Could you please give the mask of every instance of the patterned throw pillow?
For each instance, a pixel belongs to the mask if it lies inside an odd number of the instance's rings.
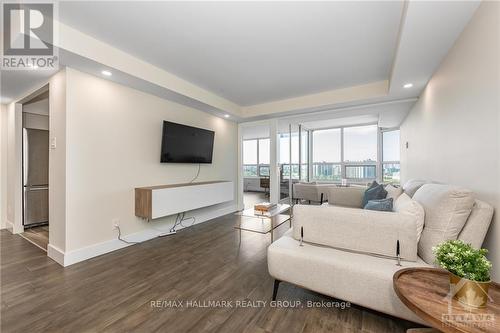
[[[389,184],[385,186],[385,189],[388,193],[386,198],[393,198],[394,202],[398,199],[398,198],[403,192],[403,191],[401,187],[397,187],[391,184]]]
[[[368,210],[387,211],[392,211],[393,209],[393,198],[388,198],[384,199],[376,200],[371,200],[365,205],[364,209]]]
[[[372,200],[376,200],[385,199],[387,195],[387,191],[385,189],[383,185],[380,185],[374,181],[370,187],[366,190],[363,197],[362,206],[364,208],[368,202],[368,201]]]

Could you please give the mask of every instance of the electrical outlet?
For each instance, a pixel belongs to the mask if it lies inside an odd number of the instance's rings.
[[[113,220],[112,218],[112,225],[113,229],[117,229],[120,225],[120,220],[118,218],[114,218]]]

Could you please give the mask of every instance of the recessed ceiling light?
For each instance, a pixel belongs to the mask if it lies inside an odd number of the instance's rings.
[[[225,114],[224,116],[225,118],[229,118],[231,116],[229,114]]]
[[[111,72],[107,70],[105,70],[101,71],[102,74],[106,76],[110,76],[113,74]]]
[[[411,83],[406,83],[406,85],[405,83],[403,87],[405,88],[409,88],[413,87],[413,84]]]

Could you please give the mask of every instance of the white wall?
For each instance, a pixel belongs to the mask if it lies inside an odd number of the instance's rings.
[[[162,121],[168,120],[215,131],[213,164],[201,165],[199,181],[220,179],[233,181],[236,189],[237,169],[237,125],[231,122],[109,81],[67,68],[66,73],[66,133],[67,137],[66,162],[66,252],[76,251],[117,239],[117,233],[112,226],[112,219],[119,219],[123,235],[133,241],[133,236],[147,230],[169,230],[174,217],[164,218],[147,223],[134,216],[134,187],[186,182],[194,177],[199,166],[186,164],[160,164],[160,152]],[[210,216],[233,212],[236,208],[236,201],[187,213],[187,216],[196,216],[200,222]]]
[[[490,258],[493,262],[493,278],[500,281],[500,170],[499,159],[500,153],[499,120],[500,108],[499,94],[500,88],[500,34],[500,2],[483,2],[434,75],[401,127],[401,138],[402,146],[401,165],[403,181],[413,178],[421,178],[459,185],[473,190],[479,198],[495,206],[496,214],[484,246],[490,250]],[[410,144],[408,150],[404,146],[406,141]]]
[[[20,129],[22,129],[22,105],[13,102],[7,105],[6,109],[7,115],[7,147],[6,152],[7,161],[6,188],[7,192],[6,197],[6,222],[7,226],[12,232],[17,233],[22,232],[22,175],[22,148],[22,133]]]
[[[49,85],[49,133],[51,141],[56,140],[56,148],[51,148],[49,152],[49,243],[48,252],[49,256],[53,257],[53,249],[57,249],[58,253],[66,251],[66,199],[67,195],[66,188],[66,152],[67,148],[66,143],[66,71],[62,70],[50,78]]]
[[[0,108],[0,172],[0,229],[6,228],[7,212],[7,204],[6,200],[7,192],[7,127],[7,106],[1,103]]]

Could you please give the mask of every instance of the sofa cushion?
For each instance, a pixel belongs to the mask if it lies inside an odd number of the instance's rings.
[[[435,261],[435,257],[432,251],[433,247],[444,241],[456,239],[464,226],[471,212],[474,202],[473,193],[469,190],[448,185],[436,184],[425,184],[417,190],[413,197],[413,199],[420,203],[425,211],[425,217],[424,228],[419,242],[418,251],[420,257],[425,261],[430,264]]]
[[[372,185],[371,187],[366,190],[363,197],[362,206],[363,207],[371,200],[377,200],[386,198],[387,194],[387,191],[385,190],[383,185],[378,185],[374,186]]]
[[[403,186],[403,190],[411,199],[413,196],[420,187],[427,183],[427,181],[423,180],[411,179],[413,180],[408,180]]]
[[[392,198],[394,202],[396,201],[399,196],[403,193],[403,191],[401,187],[397,187],[391,184],[389,184],[385,186],[385,190],[387,191],[387,195],[386,198]]]
[[[430,267],[419,258],[416,262],[403,262],[403,267],[396,266],[396,261],[392,259],[386,259],[328,248],[305,243],[301,246],[288,232],[284,236],[272,243],[268,248],[268,267],[270,275],[279,280],[291,283],[304,288],[340,299],[401,318],[423,324],[424,322],[404,305],[395,293],[393,286],[393,276],[396,271],[402,268],[415,267]]]
[[[417,261],[417,237],[415,217],[408,214],[367,210],[355,208],[348,208],[329,205],[318,206],[304,205],[295,205],[293,209],[293,217],[292,221],[294,233],[293,237],[298,240],[301,238],[301,227],[304,231],[304,241],[330,247],[379,256],[395,257],[397,240],[400,242],[402,260]]]
[[[363,198],[366,187],[348,186],[350,187],[338,187],[334,185],[326,188],[328,203],[331,205],[346,207],[359,208],[363,208],[362,203]]]
[[[392,211],[393,209],[393,198],[384,198],[386,199],[373,200],[367,201],[369,202],[365,205],[364,209],[370,210],[383,211]]]
[[[457,238],[469,244],[476,248],[481,248],[487,232],[491,222],[494,211],[493,207],[486,203],[476,199],[470,215],[465,225]]]
[[[416,217],[415,218],[417,227],[416,232],[417,230],[417,242],[419,241],[424,227],[425,212],[422,206],[416,201],[409,197],[406,193],[402,193],[394,203],[394,211],[400,213],[410,214]]]
[[[321,199],[321,193],[319,189],[319,185],[315,183],[297,183],[293,184],[293,197],[294,199],[298,199],[309,200],[319,202]]]

